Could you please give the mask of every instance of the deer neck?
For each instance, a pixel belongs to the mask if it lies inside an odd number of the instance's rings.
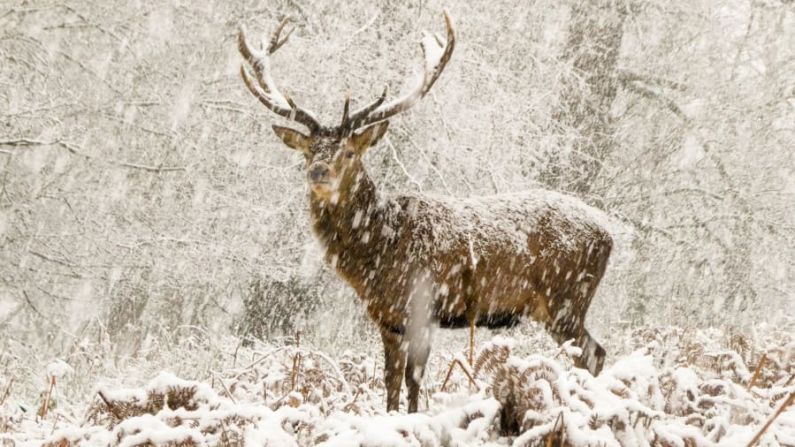
[[[326,250],[326,260],[351,281],[366,282],[364,278],[373,267],[374,258],[383,252],[386,243],[384,234],[390,234],[382,229],[383,225],[387,224],[375,185],[363,169],[359,178],[348,190],[341,194],[336,203],[320,200],[310,192],[310,201],[312,224],[316,234]]]

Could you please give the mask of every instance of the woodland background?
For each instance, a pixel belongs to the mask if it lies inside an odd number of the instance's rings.
[[[588,319],[593,334],[649,322],[685,326],[732,325],[749,330],[755,323],[794,314],[795,278],[795,3],[783,0],[609,1],[395,1],[259,0],[242,2],[2,1],[0,5],[0,350],[15,344],[32,348],[41,356],[56,355],[84,336],[110,341],[119,354],[131,354],[152,340],[188,326],[207,331],[265,338],[302,331],[316,345],[350,347],[350,339],[377,339],[354,295],[322,261],[322,254],[309,229],[302,156],[285,149],[269,129],[278,120],[247,93],[238,75],[237,27],[244,23],[252,33],[268,34],[284,15],[292,16],[297,30],[274,58],[274,74],[286,92],[330,123],[339,119],[346,91],[357,104],[372,100],[387,82],[394,93],[422,62],[418,43],[423,28],[443,34],[442,9],[447,8],[457,27],[458,43],[453,59],[429,96],[410,112],[392,121],[388,136],[365,160],[383,193],[411,191],[471,197],[541,187],[569,192],[606,211],[615,219],[617,247]]]

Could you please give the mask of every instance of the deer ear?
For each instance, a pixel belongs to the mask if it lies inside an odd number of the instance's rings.
[[[360,151],[363,151],[376,144],[383,136],[385,134],[389,124],[389,121],[382,121],[367,127],[361,131],[355,133],[351,136],[351,140],[355,148]]]
[[[310,138],[302,133],[292,129],[275,125],[272,126],[272,127],[277,136],[289,147],[301,151],[307,151],[310,146]]]

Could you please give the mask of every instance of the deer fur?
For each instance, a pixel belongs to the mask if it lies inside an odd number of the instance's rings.
[[[430,348],[429,326],[433,324],[448,328],[465,327],[473,320],[477,326],[498,327],[516,324],[525,316],[543,323],[558,344],[573,338],[584,351],[575,363],[597,375],[602,367],[605,352],[584,327],[585,316],[606,267],[612,244],[603,215],[575,198],[545,190],[465,200],[407,195],[382,197],[359,160],[354,167],[346,169],[351,180],[341,182],[336,204],[310,191],[310,210],[313,230],[325,249],[325,259],[354,290],[367,307],[367,313],[379,328],[385,348],[385,380],[388,392],[388,410],[397,410],[403,372],[409,392],[409,411],[416,411],[419,386]],[[406,332],[407,328],[416,327],[414,319],[426,322],[420,334]],[[412,299],[426,302],[421,306],[412,306]]]

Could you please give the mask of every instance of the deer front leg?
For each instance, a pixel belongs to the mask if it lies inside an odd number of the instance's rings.
[[[387,411],[399,411],[399,402],[403,372],[406,362],[406,353],[401,348],[402,338],[401,334],[393,332],[388,328],[381,328],[381,336],[384,347],[384,381],[387,393]]]
[[[407,360],[405,372],[405,379],[408,390],[408,412],[413,413],[418,411],[418,403],[419,393],[430,351],[430,327],[424,327],[416,331],[417,333],[411,335],[408,345]]]

